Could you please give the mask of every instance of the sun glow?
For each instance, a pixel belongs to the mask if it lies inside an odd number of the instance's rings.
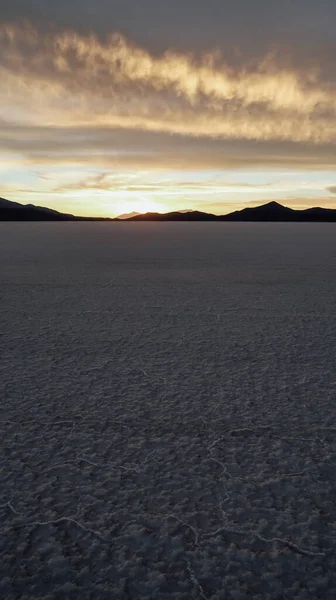
[[[124,201],[117,204],[117,211],[119,214],[126,213],[136,212],[141,214],[149,212],[155,212],[164,213],[170,211],[167,207],[162,204],[151,199],[145,197],[141,197],[133,200]]]

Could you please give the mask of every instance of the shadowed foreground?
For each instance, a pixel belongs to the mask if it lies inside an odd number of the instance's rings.
[[[334,225],[177,223],[117,224],[89,223],[7,224],[0,224],[1,314],[1,402],[0,598],[202,599],[334,599],[336,594],[335,469],[336,423],[334,357],[336,330],[334,315],[336,248]]]

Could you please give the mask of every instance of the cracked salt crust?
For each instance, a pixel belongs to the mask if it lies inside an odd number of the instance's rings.
[[[191,599],[335,598],[335,454],[336,430],[334,358],[335,340],[336,244],[335,225],[321,224],[114,223],[0,224],[1,318],[1,395],[0,598]]]

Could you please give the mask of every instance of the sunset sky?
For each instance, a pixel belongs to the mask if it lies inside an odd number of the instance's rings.
[[[336,76],[336,0],[64,0],[0,0],[0,197],[24,203],[32,203],[82,215],[112,216],[133,211],[196,209],[220,214],[274,200],[295,208],[315,206],[336,207]]]

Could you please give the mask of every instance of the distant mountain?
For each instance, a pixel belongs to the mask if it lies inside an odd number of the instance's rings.
[[[131,221],[212,221],[220,219],[218,216],[208,213],[197,211],[173,211],[175,212],[162,213],[158,213],[154,212],[142,214],[136,216],[129,219]]]
[[[237,221],[289,221],[298,220],[298,216],[301,216],[304,211],[299,210],[299,211],[286,207],[274,201],[273,201],[263,205],[251,208],[246,208],[221,217],[222,220]]]
[[[83,220],[87,221],[98,220],[110,220],[110,219],[90,217],[78,217],[71,214],[63,213],[47,208],[36,206],[31,204],[25,205],[10,201],[0,198],[0,221],[78,221]]]
[[[134,210],[134,212],[118,215],[117,219],[120,220],[126,220],[139,215],[142,213],[136,212]]]
[[[127,213],[120,215],[118,215],[117,219],[122,220],[127,220],[135,217],[142,216],[144,213],[135,212],[130,212],[132,213]],[[191,209],[186,209],[177,211],[175,211],[182,214],[184,213],[195,212]],[[160,213],[145,213],[146,214],[162,214]]]
[[[303,210],[295,210],[284,206],[273,201],[266,204],[252,208],[247,208],[224,215],[216,215],[209,213],[194,211],[182,213],[176,211],[163,214],[157,213],[147,213],[142,215],[138,215],[130,219],[132,221],[235,221],[274,222],[336,222],[336,209],[314,208]]]
[[[189,210],[185,211],[175,211],[162,214],[154,213],[122,215],[114,219],[101,217],[81,217],[30,204],[24,205],[0,198],[0,221],[121,221],[180,221],[188,222],[197,221],[230,221],[279,222],[336,222],[336,209],[329,209],[317,207],[304,210],[296,210],[283,206],[276,202],[272,202],[252,208],[247,208],[225,215],[216,215],[209,213]]]
[[[58,220],[56,221],[65,220],[75,220],[74,216],[70,214],[64,214],[47,208],[39,207],[30,204],[26,205],[23,205],[16,202],[13,202],[0,198],[0,219],[8,221],[33,221],[46,220],[51,221]]]
[[[297,210],[285,207],[275,201],[253,208],[248,208],[220,217],[221,220],[230,221],[281,222],[336,222],[336,209],[317,208],[313,208],[302,210]]]

